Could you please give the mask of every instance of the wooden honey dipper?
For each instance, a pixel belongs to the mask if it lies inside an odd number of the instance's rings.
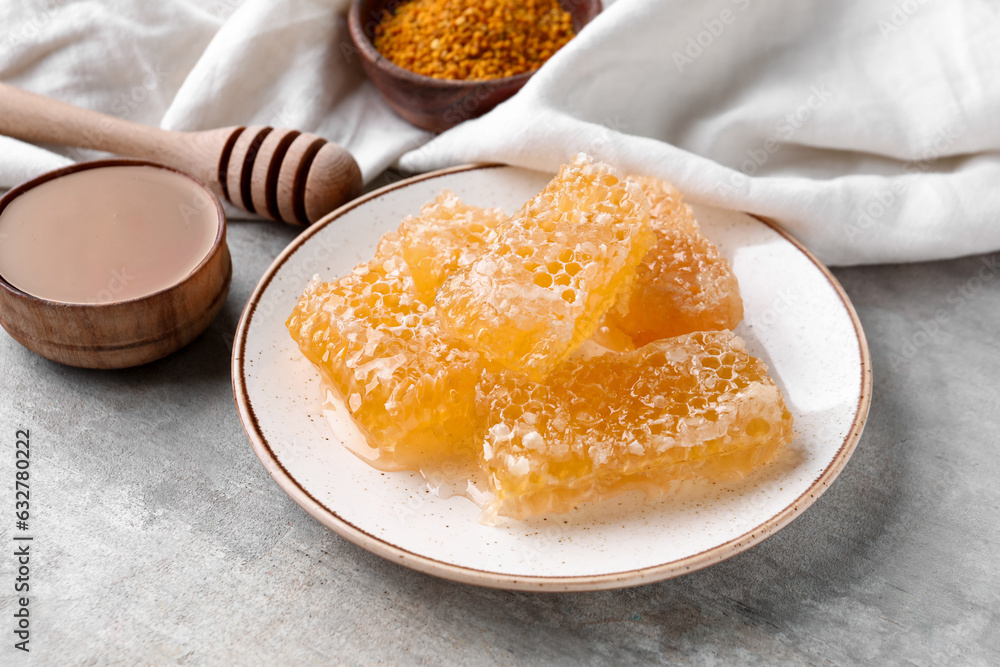
[[[248,211],[293,224],[310,224],[361,193],[363,184],[360,169],[350,153],[340,146],[313,134],[261,126],[236,126],[198,132],[176,132],[145,126],[34,94],[0,83],[0,134],[31,142],[95,149],[159,162],[194,175],[221,197]]]

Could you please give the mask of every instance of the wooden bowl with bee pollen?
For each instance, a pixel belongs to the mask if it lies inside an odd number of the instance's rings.
[[[390,106],[398,115],[417,127],[434,132],[442,132],[464,121],[481,116],[512,96],[530,79],[537,69],[508,77],[480,80],[441,79],[416,73],[395,64],[376,49],[373,43],[376,28],[382,19],[382,11],[390,11],[402,4],[397,0],[354,0],[349,11],[349,27],[352,40],[359,55],[363,69]],[[578,32],[602,11],[601,0],[560,0],[561,6],[571,15],[574,32]]]

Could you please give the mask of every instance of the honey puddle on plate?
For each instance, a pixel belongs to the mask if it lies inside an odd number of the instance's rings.
[[[433,465],[420,467],[417,471],[424,480],[428,492],[437,497],[444,499],[458,496],[465,497],[482,510],[493,500],[493,495],[488,489],[484,474],[474,459],[456,457],[437,461]],[[321,382],[323,394],[322,415],[334,436],[347,449],[374,468],[384,472],[410,471],[409,467],[381,456],[378,449],[370,445],[352,418],[345,404],[325,382]],[[488,520],[483,515],[482,520]]]

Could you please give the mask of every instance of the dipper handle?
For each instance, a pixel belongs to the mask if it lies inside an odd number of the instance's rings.
[[[350,153],[338,145],[313,134],[261,126],[237,126],[199,132],[173,132],[134,123],[31,93],[0,83],[0,134],[32,142],[95,149],[159,162],[190,173],[210,187],[215,193],[245,210],[293,224],[310,224],[360,194],[363,186],[360,169]]]

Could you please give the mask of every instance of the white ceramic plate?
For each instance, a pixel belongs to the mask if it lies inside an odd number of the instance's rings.
[[[319,375],[301,356],[283,323],[312,275],[335,279],[372,256],[378,237],[448,187],[470,204],[515,210],[543,187],[551,175],[511,167],[478,165],[460,167],[418,176],[378,190],[332,213],[293,241],[265,273],[243,313],[233,349],[233,383],[239,413],[255,452],[282,489],[316,519],[358,545],[401,564],[442,577],[473,584],[523,590],[593,590],[643,584],[699,569],[750,548],[789,522],[808,507],[834,479],[850,457],[867,415],[871,389],[870,356],[858,319],[844,292],[827,270],[795,241],[766,222],[745,214],[699,206],[694,209],[704,231],[730,260],[740,283],[747,318],[738,330],[751,352],[766,361],[795,419],[796,437],[784,456],[737,484],[692,483],[653,501],[630,495],[564,515],[491,526],[477,523],[479,509],[465,497],[440,498],[429,493],[417,473],[383,473],[368,466],[338,441],[324,419]]]

